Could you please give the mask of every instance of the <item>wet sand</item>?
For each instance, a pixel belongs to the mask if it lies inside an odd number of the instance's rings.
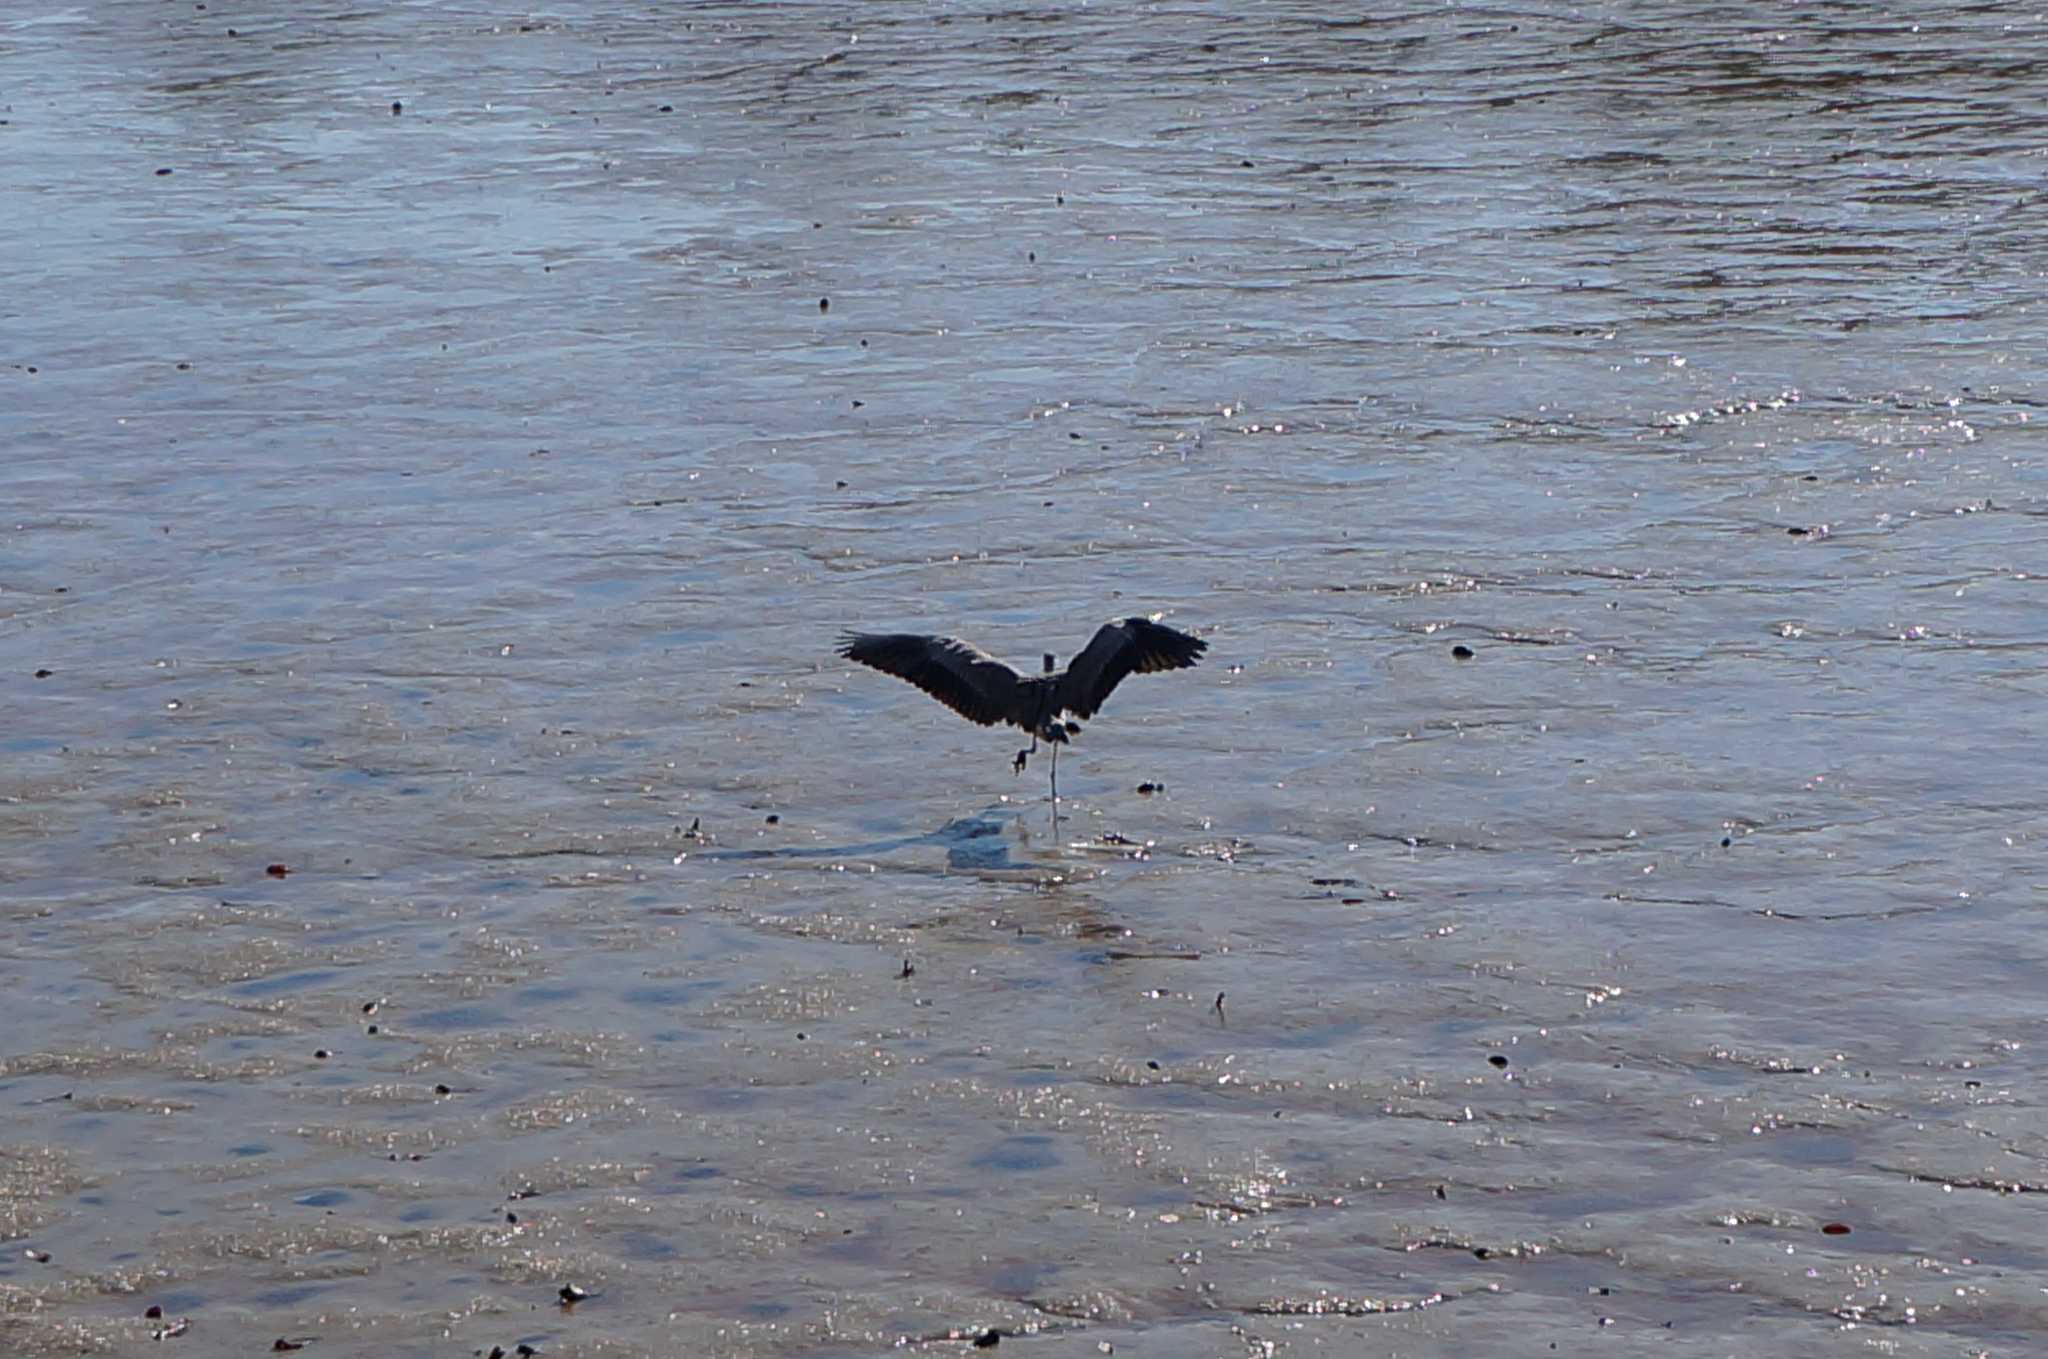
[[[11,1355],[268,1353],[798,1356],[1020,1348],[1039,1355],[2025,1355],[2048,1328],[2040,862],[2048,488],[2041,469],[2042,31],[2001,7],[1475,6],[1349,17],[1325,7],[649,6],[170,6],[115,0],[0,17],[0,193],[17,247],[0,258],[0,1003],[0,1349]],[[959,633],[1031,669],[1112,615],[1156,611],[1212,644],[1199,670],[1131,679],[1061,762],[1062,823],[1017,745],[830,653],[841,627]]]

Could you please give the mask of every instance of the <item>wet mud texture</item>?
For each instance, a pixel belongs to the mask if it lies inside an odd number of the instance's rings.
[[[2041,31],[2010,7],[1532,6],[1341,14],[1327,6],[345,6],[103,3],[0,15],[0,712],[0,1348],[10,1355],[151,1354],[798,1356],[992,1348],[1048,1355],[2023,1354],[2047,1328],[2041,930],[2043,617]],[[1131,679],[1062,759],[1060,831],[1016,744],[829,654],[840,628],[958,632],[1030,669],[1107,617],[1155,611],[1212,643],[1199,670]]]

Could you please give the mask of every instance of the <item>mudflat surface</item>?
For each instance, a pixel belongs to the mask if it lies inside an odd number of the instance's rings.
[[[2041,717],[2048,659],[2043,29],[2012,5],[1461,5],[1354,15],[1316,4],[565,6],[30,3],[0,25],[0,919],[0,1345],[7,1353],[412,1355],[815,1356],[999,1346],[1043,1355],[2025,1355],[2048,1329]],[[1199,670],[1131,679],[1061,761],[1062,822],[1018,745],[830,652],[842,627],[957,633],[1031,668],[1114,615],[1155,612],[1212,644]]]

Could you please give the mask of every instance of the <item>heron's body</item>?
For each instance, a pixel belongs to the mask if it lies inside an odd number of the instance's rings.
[[[1208,647],[1205,641],[1139,616],[1106,623],[1064,670],[1054,670],[1054,656],[1045,656],[1045,674],[1027,677],[970,644],[952,638],[913,634],[847,634],[838,654],[910,682],[970,720],[982,725],[1010,724],[1030,733],[1035,744],[1016,755],[1015,766],[1020,773],[1039,740],[1054,746],[1053,795],[1057,813],[1056,750],[1080,732],[1079,719],[1093,718],[1125,675],[1191,667]]]

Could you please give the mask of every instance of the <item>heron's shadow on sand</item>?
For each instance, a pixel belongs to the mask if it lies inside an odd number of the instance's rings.
[[[842,845],[749,850],[739,849],[714,849],[692,856],[700,860],[723,861],[760,860],[820,860],[882,856],[917,847],[934,846],[945,850],[947,871],[986,873],[1010,870],[1038,871],[1045,864],[1012,858],[1012,848],[1017,842],[1010,832],[1021,818],[1014,814],[998,816],[993,808],[985,812],[948,821],[934,831]]]

